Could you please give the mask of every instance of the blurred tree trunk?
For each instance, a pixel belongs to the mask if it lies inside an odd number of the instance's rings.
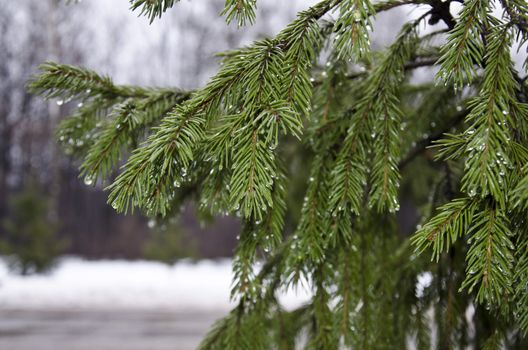
[[[6,218],[7,213],[8,181],[8,177],[11,168],[10,151],[12,136],[12,129],[9,124],[8,116],[9,112],[9,96],[10,92],[9,83],[9,72],[6,64],[0,64],[0,151],[0,223]],[[7,18],[9,14],[4,13],[0,13],[0,62],[7,62],[9,58],[9,51],[7,50],[6,43],[3,37],[7,30],[8,22]],[[0,225],[0,235],[3,230],[3,225]]]
[[[8,182],[8,176],[11,169],[10,152],[10,148],[12,136],[12,129],[8,123],[8,115],[7,102],[8,98],[6,90],[5,91],[0,92],[0,222],[4,219],[7,214],[7,198],[9,193]],[[0,71],[0,79],[3,79],[3,75]],[[2,231],[2,225],[0,225],[0,234]]]
[[[49,188],[49,215],[53,223],[59,222],[59,199],[61,187],[61,171],[60,164],[61,154],[57,142],[55,142],[54,131],[59,121],[61,112],[60,107],[52,101],[48,101],[47,107],[48,111],[48,134],[51,139],[50,145],[51,149],[51,160],[49,166],[50,175],[51,173]],[[49,0],[49,9],[47,25],[47,33],[48,49],[50,60],[59,61],[61,57],[61,47],[59,34],[57,30],[58,22],[57,20],[59,0]]]

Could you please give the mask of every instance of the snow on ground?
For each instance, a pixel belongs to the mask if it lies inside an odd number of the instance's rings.
[[[183,261],[171,266],[155,262],[141,261],[90,261],[74,258],[64,258],[53,272],[46,275],[24,276],[13,275],[8,272],[5,261],[0,260],[0,309],[29,309],[40,310],[75,309],[84,310],[137,309],[181,311],[224,311],[232,307],[233,303],[229,301],[230,286],[232,280],[230,260],[211,261],[207,260],[197,262]],[[306,290],[300,289],[295,292],[291,291],[281,296],[281,300],[284,306],[290,309],[300,305],[309,299],[309,294]]]

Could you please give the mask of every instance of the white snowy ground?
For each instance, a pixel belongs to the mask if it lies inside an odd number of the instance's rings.
[[[227,260],[212,261],[206,260],[197,262],[183,261],[171,266],[155,262],[141,261],[89,261],[73,258],[65,258],[49,275],[19,276],[8,273],[6,262],[0,259],[0,309],[20,309],[87,310],[108,309],[182,311],[228,311],[233,305],[229,298],[231,277],[231,262]],[[281,300],[285,307],[294,308],[309,299],[309,292],[300,288],[297,292],[291,291],[281,296]]]
[[[50,274],[25,277],[9,274],[4,260],[0,260],[0,350],[187,350],[195,349],[214,321],[226,314],[233,305],[229,300],[231,277],[231,264],[230,260],[190,262],[181,262],[171,266],[147,261],[89,261],[73,258],[65,258]],[[293,308],[307,301],[311,294],[300,289],[298,293],[290,292],[280,296],[283,306]]]

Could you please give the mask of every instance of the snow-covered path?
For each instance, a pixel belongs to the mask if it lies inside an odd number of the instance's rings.
[[[170,266],[158,263],[141,261],[88,261],[72,258],[68,258],[61,261],[58,267],[48,275],[23,277],[9,274],[4,261],[0,260],[0,350],[169,350],[193,350],[214,321],[225,314],[233,304],[229,300],[231,277],[231,262],[227,260],[215,261],[183,262]],[[301,304],[309,298],[309,293],[301,290],[297,293],[290,292],[281,296],[282,303],[289,309]]]
[[[2,310],[0,318],[0,349],[5,350],[156,350],[188,350],[195,349],[213,322],[224,314],[212,312],[207,313],[195,312],[132,311],[120,310],[119,312],[98,310],[94,311],[82,310],[73,311],[29,310]]]

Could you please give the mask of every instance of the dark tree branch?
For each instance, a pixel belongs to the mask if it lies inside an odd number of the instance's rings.
[[[398,168],[402,169],[406,166],[418,156],[424,152],[435,141],[439,140],[445,133],[449,132],[449,130],[457,125],[464,120],[468,113],[468,110],[463,110],[456,115],[443,129],[436,132],[430,135],[430,136],[419,141],[414,148],[410,150],[407,154],[399,163]]]
[[[441,20],[447,25],[450,30],[454,28],[456,24],[456,22],[450,12],[450,6],[451,0],[447,1],[437,0],[431,0],[428,4],[432,7],[431,14],[429,19],[428,24],[432,25],[436,24]]]

